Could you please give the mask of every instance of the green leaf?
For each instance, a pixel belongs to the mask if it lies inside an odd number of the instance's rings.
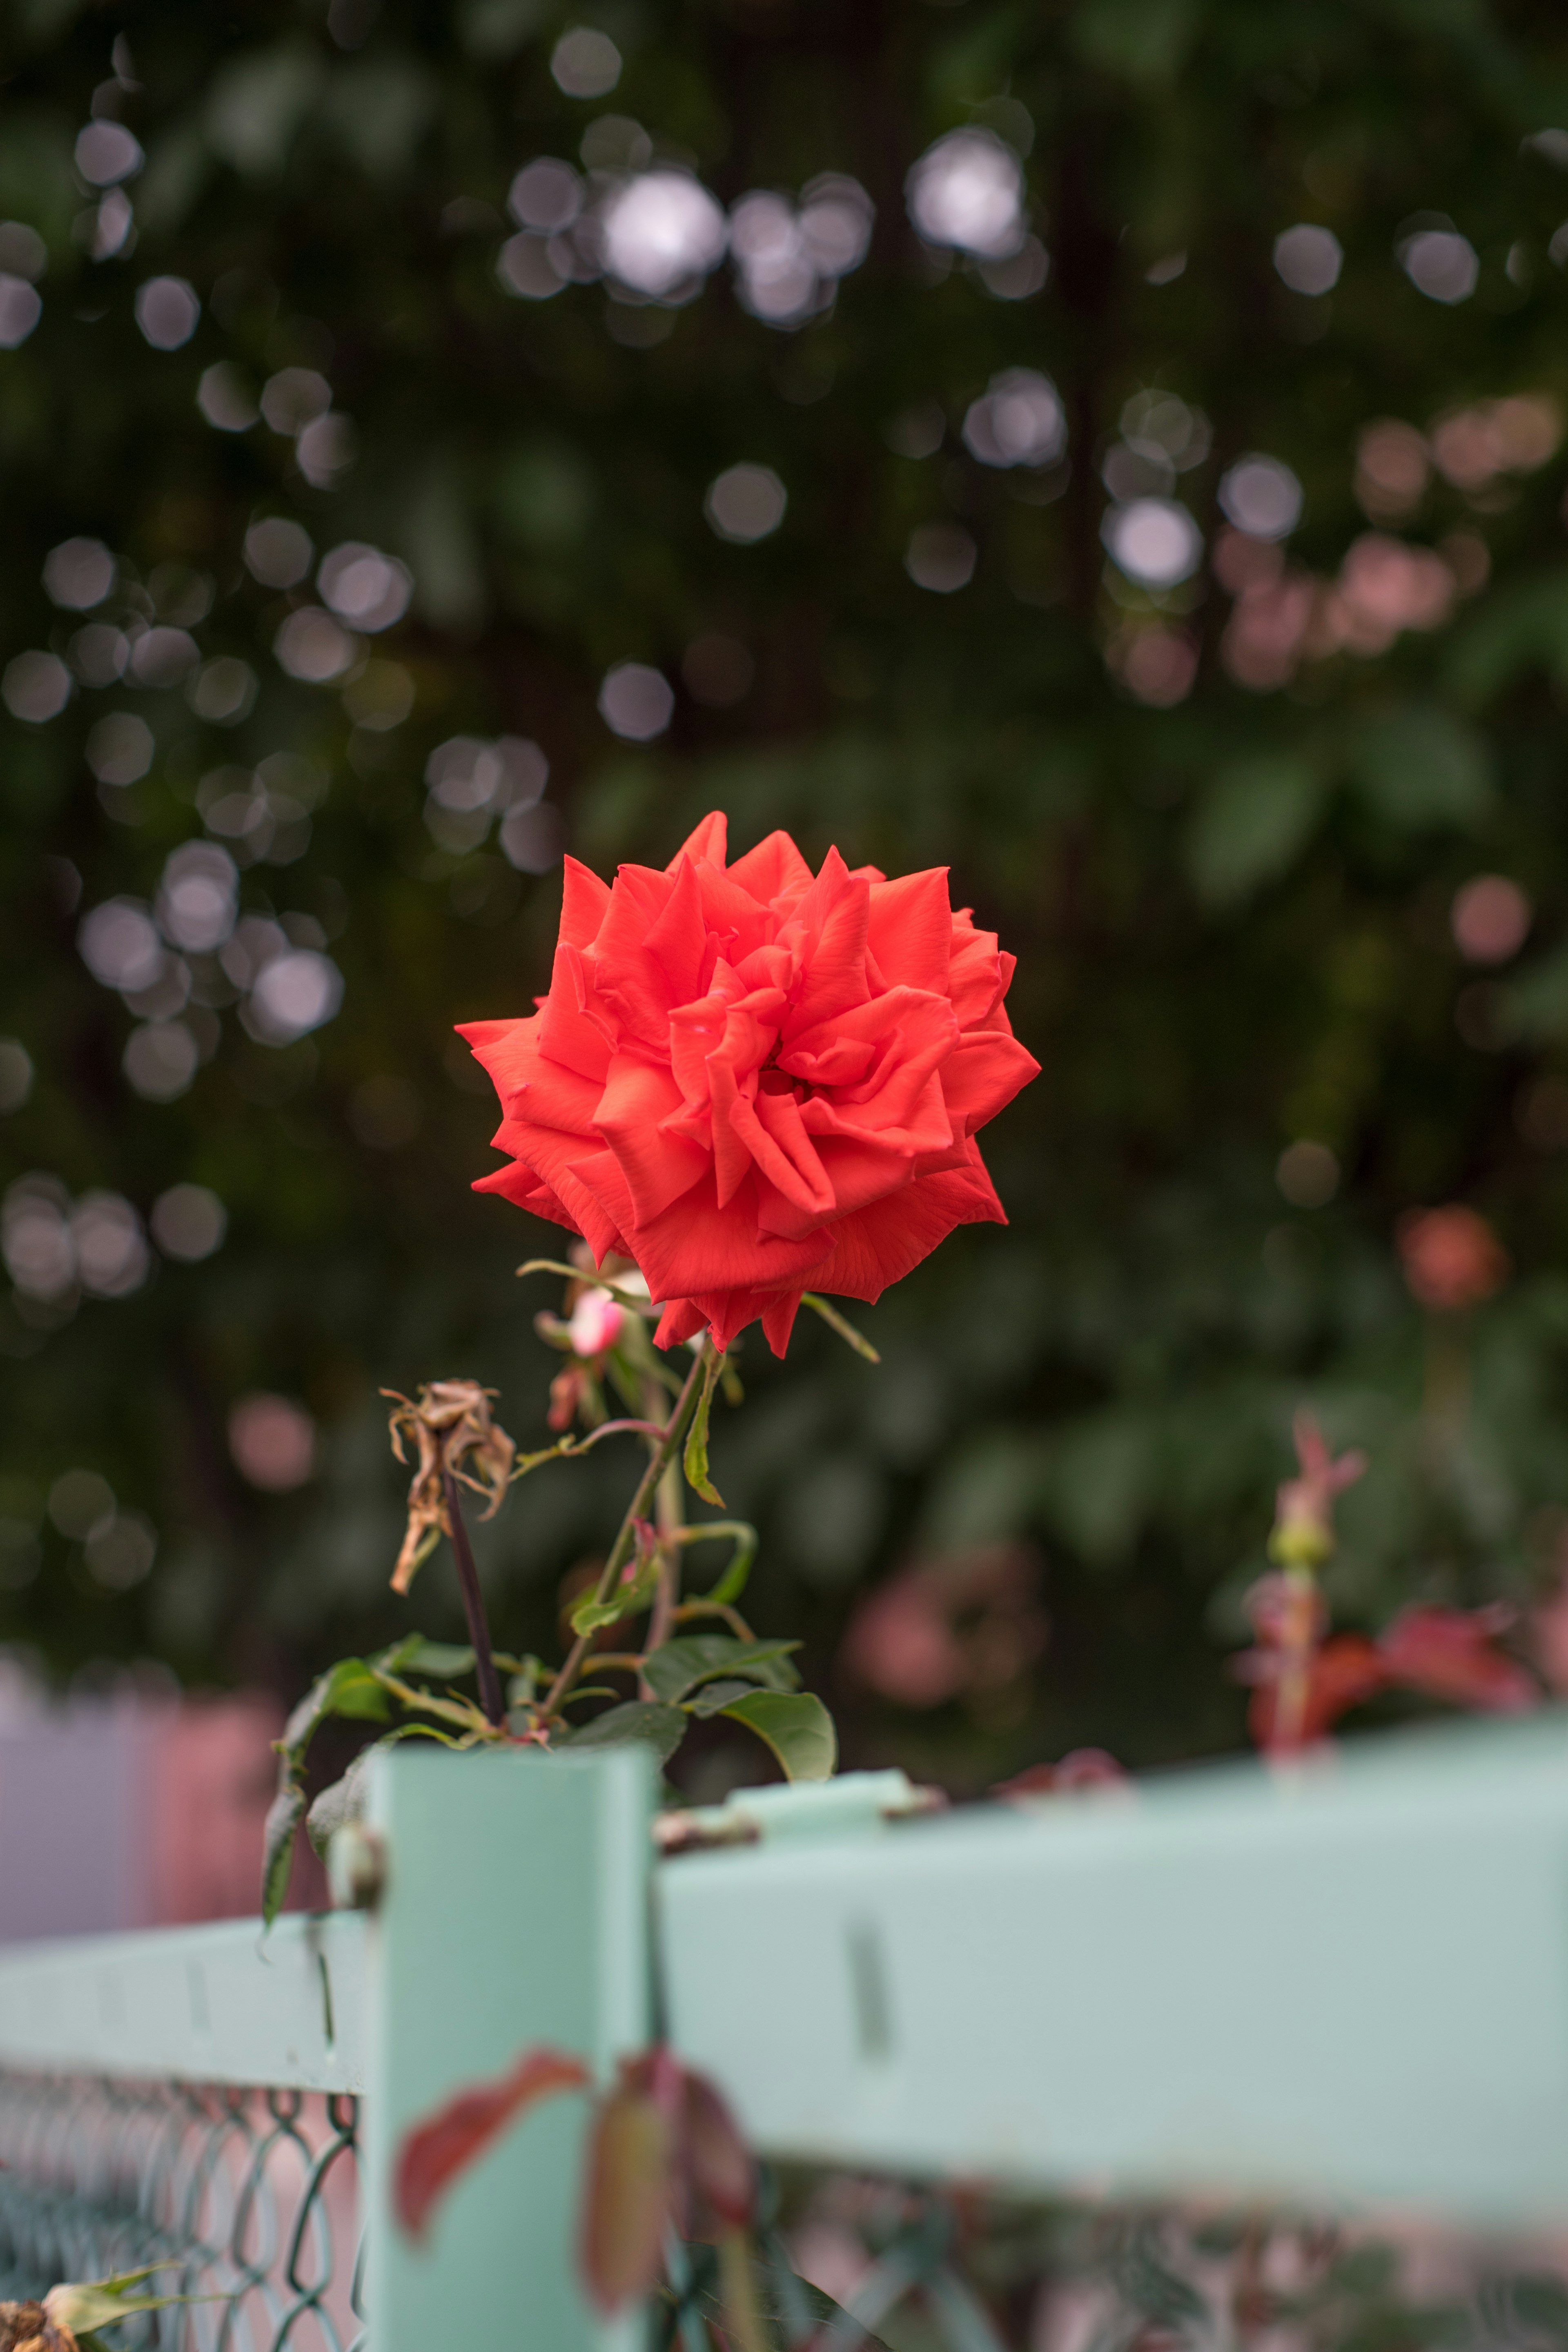
[[[1215,907],[1237,906],[1284,874],[1305,845],[1322,812],[1327,795],[1327,778],[1314,763],[1301,757],[1272,756],[1239,761],[1222,769],[1211,782],[1195,813],[1186,842],[1187,865],[1200,897]]]
[[[688,1727],[688,1718],[679,1708],[656,1702],[632,1701],[613,1707],[586,1725],[570,1731],[560,1744],[575,1748],[594,1748],[640,1741],[654,1747],[663,1764],[675,1752]]]
[[[1475,617],[1454,636],[1445,672],[1449,688],[1468,708],[1478,709],[1539,665],[1561,681],[1568,668],[1568,572],[1560,569],[1495,588]]]
[[[759,1538],[755,1527],[734,1519],[695,1523],[679,1532],[679,1539],[683,1546],[727,1537],[733,1539],[734,1550],[717,1583],[702,1599],[715,1605],[730,1605],[738,1600],[744,1589],[757,1552]]]
[[[801,1646],[798,1641],[744,1642],[729,1636],[700,1635],[680,1636],[650,1653],[644,1661],[643,1676],[660,1699],[675,1705],[700,1684],[722,1675],[738,1676],[786,1693],[798,1686],[798,1675],[786,1662],[791,1653]]]
[[[708,1449],[709,1423],[713,1391],[723,1359],[720,1353],[710,1349],[700,1394],[688,1435],[683,1464],[687,1482],[702,1499],[722,1508],[723,1498],[710,1480]]]
[[[301,1765],[311,1738],[321,1722],[331,1717],[385,1721],[391,1719],[387,1695],[376,1680],[372,1666],[361,1658],[352,1657],[340,1661],[318,1678],[289,1717],[279,1749],[296,1771]],[[422,1636],[414,1635],[375,1662],[379,1665],[403,1657],[415,1648],[425,1646]]]
[[[725,1706],[721,1712],[755,1732],[771,1748],[790,1780],[822,1780],[832,1777],[837,1765],[837,1745],[834,1721],[823,1703],[813,1694],[757,1691]]]
[[[420,1673],[443,1681],[456,1680],[474,1671],[475,1653],[469,1645],[429,1642],[417,1635],[398,1646],[399,1656],[395,1664],[385,1655],[374,1661],[377,1664],[401,1674]]]
[[[1467,723],[1436,707],[1413,706],[1365,728],[1351,744],[1351,772],[1364,802],[1385,821],[1405,832],[1448,825],[1468,826],[1486,814],[1493,796],[1492,762],[1484,739]]]
[[[753,1685],[732,1677],[701,1685],[685,1703],[688,1712],[702,1719],[721,1711],[738,1698],[747,1696],[755,1688]]]
[[[317,1855],[324,1856],[330,1839],[341,1827],[363,1820],[367,1795],[367,1765],[374,1748],[367,1748],[355,1758],[340,1779],[319,1793],[306,1815],[306,1832]]]
[[[305,1790],[291,1780],[280,1787],[267,1815],[264,1830],[264,1861],[262,1888],[262,1914],[265,1927],[271,1927],[287,1895],[292,1864],[294,1838],[307,1808]]]
[[[637,1562],[637,1573],[629,1583],[620,1583],[607,1600],[599,1601],[591,1591],[571,1612],[570,1622],[574,1634],[590,1633],[618,1622],[649,1606],[658,1587],[660,1556],[658,1545],[652,1543]]]
[[[367,1664],[358,1659],[344,1661],[333,1672],[324,1712],[341,1718],[389,1721],[391,1714],[387,1695]]]

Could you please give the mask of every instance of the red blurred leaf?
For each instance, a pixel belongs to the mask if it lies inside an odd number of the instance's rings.
[[[1524,1712],[1540,1702],[1540,1688],[1521,1664],[1492,1646],[1496,1637],[1512,1622],[1513,1612],[1505,1606],[1468,1612],[1423,1604],[1405,1609],[1379,1637],[1378,1646],[1389,1679],[1456,1704],[1500,1712]]]
[[[1005,1801],[1019,1801],[1089,1789],[1129,1786],[1129,1776],[1112,1756],[1103,1749],[1091,1748],[1071,1750],[1058,1762],[1039,1763],[993,1787],[989,1794]]]
[[[1335,1635],[1297,1665],[1287,1654],[1273,1649],[1253,1649],[1234,1662],[1237,1677],[1256,1685],[1249,1710],[1249,1730],[1256,1744],[1268,1753],[1289,1753],[1321,1738],[1343,1712],[1374,1696],[1392,1677],[1379,1646],[1361,1634]]]
[[[646,2057],[623,2065],[617,2085],[598,2105],[591,2134],[582,2223],[581,2260],[585,2282],[595,2302],[606,2315],[653,2288],[660,2273],[663,2240],[671,2218],[678,2136],[678,2121],[659,2096],[655,2065]]]
[[[460,2091],[421,2123],[411,2127],[400,2144],[395,2162],[395,2209],[401,2230],[416,2240],[424,2235],[434,2209],[453,2183],[515,2118],[548,2095],[588,2086],[592,2078],[580,2060],[544,2046],[525,2051],[510,2071],[496,2081]]]
[[[684,2127],[682,2155],[692,2211],[690,2227],[692,2235],[705,2237],[750,2229],[755,2207],[755,2168],[727,2103],[710,2082],[694,2072],[684,2073]]]

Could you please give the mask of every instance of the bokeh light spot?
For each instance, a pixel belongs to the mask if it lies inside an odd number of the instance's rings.
[[[68,668],[55,654],[32,649],[14,656],[0,677],[0,694],[14,717],[27,723],[40,726],[59,714],[70,698],[73,683]]]
[[[313,1419],[302,1407],[279,1394],[254,1391],[236,1402],[228,1419],[228,1447],[237,1468],[249,1484],[266,1492],[288,1493],[306,1484],[315,1469],[318,1433]]]
[[[313,556],[312,541],[303,527],[289,518],[268,517],[256,522],[247,530],[244,544],[244,560],[252,575],[263,584],[281,590],[297,585],[308,574]]]
[[[1314,224],[1299,224],[1282,232],[1275,240],[1273,254],[1275,269],[1285,285],[1299,293],[1314,298],[1327,294],[1338,284],[1344,255],[1339,239],[1331,230]]]
[[[1203,537],[1187,509],[1176,501],[1156,498],[1143,498],[1108,511],[1102,525],[1102,537],[1112,560],[1128,578],[1149,588],[1166,589],[1190,577],[1196,569],[1203,552]]]
[[[667,168],[633,175],[610,197],[602,215],[605,269],[625,287],[653,299],[686,299],[724,256],[728,233],[724,213],[711,194],[691,174]]]
[[[910,535],[905,553],[905,568],[910,579],[921,588],[934,593],[952,594],[964,588],[973,578],[977,560],[977,545],[969,532],[957,525],[935,524],[918,527]]]
[[[80,536],[62,542],[48,552],[43,567],[43,585],[54,604],[69,611],[86,611],[101,603],[110,593],[116,583],[117,568],[114,557],[100,541]]]
[[[1283,1197],[1294,1206],[1312,1209],[1324,1205],[1335,1195],[1342,1173],[1337,1157],[1329,1147],[1312,1139],[1300,1139],[1287,1146],[1280,1155],[1276,1169],[1276,1180]]]
[[[575,27],[565,32],[556,42],[551,57],[551,73],[558,87],[568,96],[594,100],[607,94],[617,85],[622,68],[622,56],[616,44],[605,34],[590,27]]]
[[[974,128],[953,131],[935,142],[910,169],[906,181],[907,203],[913,226],[931,244],[952,247],[983,257],[1002,257],[1015,253],[1023,240],[1023,172],[1016,154],[989,130]]]
[[[152,763],[155,746],[153,732],[144,720],[132,712],[111,712],[95,723],[87,739],[85,755],[89,766],[99,782],[119,786],[129,785],[146,774]]]
[[[0,1114],[8,1114],[23,1107],[31,1095],[35,1074],[32,1059],[24,1045],[15,1038],[0,1037]]]
[[[193,287],[184,279],[170,276],[150,279],[138,289],[134,307],[136,320],[145,341],[154,349],[166,352],[180,349],[193,337],[200,318],[200,303]]]
[[[1455,896],[1451,910],[1451,929],[1458,950],[1470,962],[1493,966],[1509,961],[1519,951],[1530,931],[1532,913],[1530,898],[1516,882],[1499,875],[1480,875],[1463,886]]]
[[[658,669],[641,662],[628,661],[614,666],[605,676],[598,696],[598,709],[607,727],[624,739],[640,742],[653,740],[667,730],[674,712],[674,694],[666,677]]]
[[[1288,537],[1296,528],[1302,513],[1303,497],[1300,480],[1289,467],[1270,457],[1256,454],[1243,457],[1229,468],[1220,482],[1218,496],[1222,509],[1237,529],[1257,539],[1274,541]]]
[[[226,1211],[219,1196],[205,1186],[184,1181],[169,1188],[154,1202],[150,1219],[151,1231],[159,1249],[165,1256],[185,1263],[197,1263],[214,1255],[225,1240],[227,1225]]]
[[[140,171],[143,161],[142,150],[132,133],[121,123],[109,120],[96,120],[83,127],[75,142],[75,163],[81,178],[94,187],[108,187]]]
[[[704,514],[717,536],[735,543],[752,544],[772,534],[783,521],[787,506],[787,493],[779,477],[770,467],[742,462],[728,468],[712,481],[704,499]]]

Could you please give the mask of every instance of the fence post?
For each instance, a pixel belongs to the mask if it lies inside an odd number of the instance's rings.
[[[384,1848],[384,1881],[369,1930],[365,2130],[366,2300],[370,2352],[432,2352],[449,2344],[505,2347],[508,2352],[630,2352],[642,2340],[637,2317],[605,2325],[589,2308],[575,2274],[577,2220],[586,2115],[581,2096],[556,2098],[524,2118],[456,2184],[420,2245],[395,2229],[391,2197],[395,2153],[406,2129],[464,2087],[497,2075],[529,2045],[544,2042],[585,2058],[603,2082],[619,2055],[647,2044],[650,2031],[647,1889],[654,1779],[648,1750],[626,1746],[577,1758],[520,1750],[455,1755],[421,1745],[397,1747],[374,1759],[368,1820]]]

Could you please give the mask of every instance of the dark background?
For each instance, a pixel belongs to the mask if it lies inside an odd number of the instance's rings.
[[[0,656],[67,646],[81,621],[45,595],[44,558],[72,534],[102,540],[160,618],[211,580],[200,653],[247,661],[260,689],[240,724],[208,724],[179,688],[84,686],[46,723],[0,714],[4,1012],[36,1075],[0,1128],[0,1172],[152,1204],[182,1181],[220,1196],[228,1236],[198,1265],[163,1257],[133,1293],[0,1306],[0,1633],[63,1679],[96,1660],[162,1659],[184,1680],[297,1688],[343,1647],[458,1622],[444,1560],[405,1606],[386,1594],[400,1502],[377,1388],[461,1372],[494,1382],[520,1442],[539,1443],[552,1361],[511,1267],[552,1236],[467,1184],[489,1165],[493,1108],[450,1037],[454,1021],[524,1011],[547,977],[559,879],[516,873],[495,845],[443,849],[425,824],[426,758],[456,733],[535,739],[575,855],[665,861],[695,818],[721,804],[741,846],[775,825],[895,871],[935,861],[1020,960],[1012,1011],[1045,1076],[991,1130],[986,1151],[1013,1223],[958,1236],[863,1320],[886,1359],[872,1371],[814,1326],[778,1368],[747,1339],[747,1409],[715,1430],[714,1475],[765,1539],[752,1597],[763,1630],[799,1633],[856,1762],[893,1758],[965,1785],[1088,1740],[1139,1764],[1237,1743],[1242,1695],[1226,1676],[1300,1399],[1373,1455],[1330,1580],[1341,1622],[1377,1626],[1405,1599],[1528,1598],[1552,1580],[1567,1490],[1564,1233],[1568,602],[1562,457],[1460,489],[1439,474],[1397,522],[1368,516],[1353,489],[1358,434],[1518,393],[1568,394],[1568,284],[1547,249],[1568,208],[1568,173],[1534,134],[1568,120],[1561,13],[1526,4],[1080,0],[1074,5],[730,0],[557,11],[543,4],[119,6],[15,0],[4,32],[0,211],[46,241],[40,322],[0,363]],[[1100,467],[1129,399],[1152,386],[1205,412],[1213,449],[1177,486],[1214,550],[1223,472],[1249,449],[1287,462],[1306,491],[1290,558],[1327,580],[1368,528],[1471,543],[1451,618],[1373,653],[1322,652],[1274,691],[1238,686],[1221,655],[1232,600],[1207,570],[1162,604],[1106,564]],[[721,198],[852,173],[877,205],[872,250],[825,313],[795,329],[746,315],[727,264],[679,308],[616,305],[596,283],[530,301],[497,282],[510,181],[535,155],[571,157],[604,114],[627,117]],[[187,1092],[146,1101],[121,1066],[137,1016],[80,959],[81,915],[119,893],[152,901],[169,851],[202,833],[200,779],[281,751],[306,755],[327,783],[309,822],[242,874],[240,900],[340,966],[342,1012],[297,1045],[259,1044],[219,1004]],[[910,1560],[1005,1539],[1028,1546],[1051,1636],[1030,1675],[911,1712],[858,1692],[834,1660],[857,1591]],[[363,539],[409,564],[410,614],[369,649],[413,680],[411,715],[383,730],[353,722],[342,688],[290,680],[270,650],[289,602],[244,569],[243,536],[258,515],[294,516],[321,551]],[[1031,226],[1052,257],[1045,289],[1016,300],[921,247],[905,214],[903,175],[934,138],[978,120],[1024,147]],[[531,1480],[481,1544],[500,1640],[547,1645],[561,1580],[618,1517],[630,1465],[600,1456]],[[1512,1256],[1511,1282],[1440,1349],[1446,1419],[1433,1442],[1433,1342],[1393,1245],[1402,1212],[1458,1198],[1488,1214]],[[252,390],[290,364],[323,373],[359,444],[335,488],[311,488],[286,436],[213,429],[195,393],[218,361]],[[1007,366],[1048,373],[1070,423],[1065,467],[986,467],[960,437],[967,406]],[[95,109],[141,142],[133,247],[90,260],[72,144]],[[226,1439],[231,1408],[255,1391],[295,1400],[320,1428],[315,1475],[279,1496],[242,1478]],[[157,1533],[150,1574],[101,1566],[46,1507],[71,1468],[92,1470]],[[1452,894],[1479,872],[1520,882],[1535,915],[1518,961],[1478,976],[1451,936]],[[790,496],[783,527],[754,547],[724,544],[703,519],[707,485],[737,460],[772,466]],[[658,665],[677,687],[669,732],[646,748],[616,740],[595,707],[604,671],[626,657]],[[1429,299],[1400,268],[1400,237],[1446,219],[1479,257],[1468,299]],[[1137,700],[1124,648],[1147,625],[1197,649],[1192,691],[1167,709]],[[83,748],[110,710],[143,716],[157,747],[143,780],[100,789]],[[1331,226],[1346,258],[1330,295],[1290,293],[1270,253],[1295,222]],[[589,24],[625,57],[612,94],[571,99],[549,70],[559,34]],[[968,587],[930,593],[904,568],[911,530],[959,524],[979,549]],[[153,349],[135,323],[136,289],[161,274],[189,280],[203,313],[182,348]],[[755,661],[750,690],[715,709],[682,682],[689,646],[718,632]],[[1339,1191],[1312,1209],[1282,1197],[1277,1159],[1303,1136],[1337,1155]],[[909,457],[908,415],[943,414],[942,447]]]

